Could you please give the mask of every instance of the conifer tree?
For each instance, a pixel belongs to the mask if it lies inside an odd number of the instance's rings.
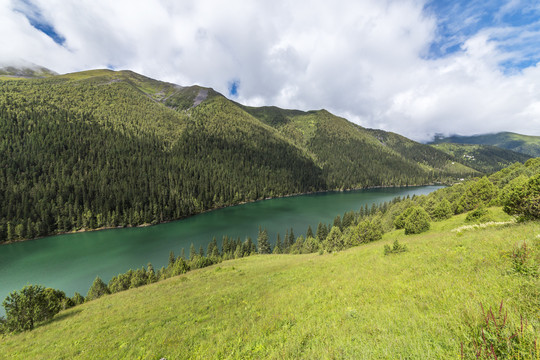
[[[288,240],[289,247],[293,246],[295,242],[296,239],[295,236],[292,226],[289,233],[289,242]]]
[[[151,263],[148,263],[147,268],[147,274],[148,284],[153,283],[157,281],[157,278],[153,267]]]
[[[197,254],[195,248],[194,244],[192,243],[191,242],[189,259],[192,260],[194,259]]]
[[[328,234],[328,231],[326,225],[322,223],[319,223],[317,230],[316,236],[319,241],[320,242],[324,241],[326,238]]]
[[[342,223],[340,215],[339,214],[334,218],[333,227],[337,227],[341,230],[343,229],[342,227]]]
[[[280,235],[278,232],[277,236],[276,245],[274,247],[273,254],[278,254],[282,253],[281,247],[282,247]]]
[[[309,237],[313,238],[315,237],[312,230],[311,226],[309,224],[306,234],[306,238],[310,238]]]
[[[271,253],[271,249],[268,240],[268,236],[266,228],[262,231],[260,226],[257,240],[258,244],[259,254],[269,254]]]
[[[175,260],[175,256],[173,251],[171,250],[169,254],[168,265],[168,267],[172,267],[174,264]]]
[[[286,233],[283,240],[282,251],[284,253],[286,253],[289,246],[289,242],[288,244],[289,238],[289,234],[288,229],[286,229]]]
[[[99,276],[97,276],[90,288],[88,292],[86,297],[86,301],[90,301],[98,298],[102,296],[110,293],[110,292],[106,285]]]
[[[207,252],[207,256],[211,256],[214,257],[219,256],[219,252],[217,244],[217,240],[215,236],[214,236],[208,246]]]

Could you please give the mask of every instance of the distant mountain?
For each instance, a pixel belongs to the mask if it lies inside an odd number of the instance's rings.
[[[197,86],[184,87],[148,78],[130,71],[92,70],[43,78],[1,77],[0,82],[0,240],[10,241],[76,230],[157,223],[187,216],[211,209],[269,197],[323,190],[386,186],[418,185],[479,174],[476,170],[459,163],[452,156],[427,145],[420,144],[395,134],[363,128],[323,110],[305,112],[272,107],[254,108],[239,105],[211,89]]]
[[[532,156],[497,147],[489,145],[459,144],[454,143],[441,143],[432,145],[433,147],[446,153],[454,157],[454,158],[472,168],[484,173],[493,173],[502,169],[516,162],[525,163]]]
[[[448,137],[436,137],[431,144],[450,143],[470,144],[489,145],[495,146],[501,148],[510,150],[535,157],[540,157],[540,136],[531,136],[518,134],[510,132],[500,132],[502,133],[467,136],[462,136],[456,135]]]
[[[58,74],[53,71],[41,66],[26,61],[20,60],[15,61],[0,61],[0,78],[8,76],[9,77],[35,78],[39,78],[53,76]]]

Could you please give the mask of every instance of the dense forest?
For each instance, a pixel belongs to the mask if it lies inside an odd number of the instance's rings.
[[[155,80],[127,71],[96,70],[39,79],[5,78],[0,80],[0,242],[13,241],[84,229],[152,224],[184,217],[210,209],[271,197],[316,191],[383,186],[418,185],[476,175],[477,171],[455,161],[450,155],[391,133],[369,131],[324,111],[301,112],[270,108],[249,108],[238,105],[210,89],[180,86]]]

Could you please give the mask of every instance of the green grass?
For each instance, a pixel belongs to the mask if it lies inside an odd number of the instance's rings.
[[[30,332],[6,337],[0,343],[0,353],[10,359],[35,359],[112,358],[117,359],[244,358],[335,358],[442,359],[459,358],[460,344],[467,341],[468,322],[479,322],[481,302],[486,308],[497,306],[503,299],[511,322],[516,325],[522,314],[539,337],[539,279],[507,274],[510,267],[509,254],[515,245],[525,240],[539,247],[540,223],[516,224],[458,233],[449,231],[465,224],[465,215],[460,215],[446,221],[432,224],[432,231],[416,236],[404,236],[402,230],[386,234],[383,240],[336,254],[318,255],[278,255],[256,256],[230,261],[151,285],[105,297],[60,313],[53,321]],[[401,254],[384,256],[382,247],[397,238],[410,250]],[[499,209],[492,210],[497,221],[506,219]]]
[[[465,215],[434,224],[429,232],[415,236],[404,236],[401,230],[386,234],[383,240],[336,254],[284,255],[257,256],[234,260],[151,285],[105,297],[60,313],[53,321],[30,332],[6,337],[0,343],[0,357],[12,359],[66,359],[83,358],[145,359],[216,358],[291,358],[442,359],[459,358],[460,344],[467,341],[468,324],[480,321],[480,303],[486,308],[497,306],[503,299],[512,324],[517,324],[522,314],[539,337],[540,333],[539,282],[534,278],[507,274],[510,267],[509,254],[515,245],[525,240],[538,247],[540,223],[516,224],[459,233],[449,231],[465,224]],[[410,250],[401,254],[384,256],[382,247],[397,238]],[[492,210],[497,221],[506,219],[499,209]]]

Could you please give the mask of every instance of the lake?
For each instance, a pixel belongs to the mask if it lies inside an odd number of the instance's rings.
[[[442,186],[424,186],[420,187],[385,188],[340,192],[329,192],[265,200],[216,210],[168,223],[148,227],[116,229],[61,235],[0,246],[0,303],[12,290],[18,290],[28,284],[37,284],[62,290],[71,297],[76,291],[85,296],[95,277],[99,276],[106,282],[115,275],[144,266],[151,262],[156,270],[167,264],[169,252],[173,250],[178,257],[184,247],[187,256],[191,243],[198,249],[202,245],[205,251],[213,236],[217,237],[219,246],[223,235],[244,240],[249,235],[255,243],[259,226],[267,228],[271,242],[275,243],[277,232],[283,237],[287,229],[293,228],[296,236],[305,235],[309,224],[315,232],[319,222],[331,223],[336,215],[368,205],[389,201],[398,196],[429,194]],[[0,316],[5,310],[0,306]]]

